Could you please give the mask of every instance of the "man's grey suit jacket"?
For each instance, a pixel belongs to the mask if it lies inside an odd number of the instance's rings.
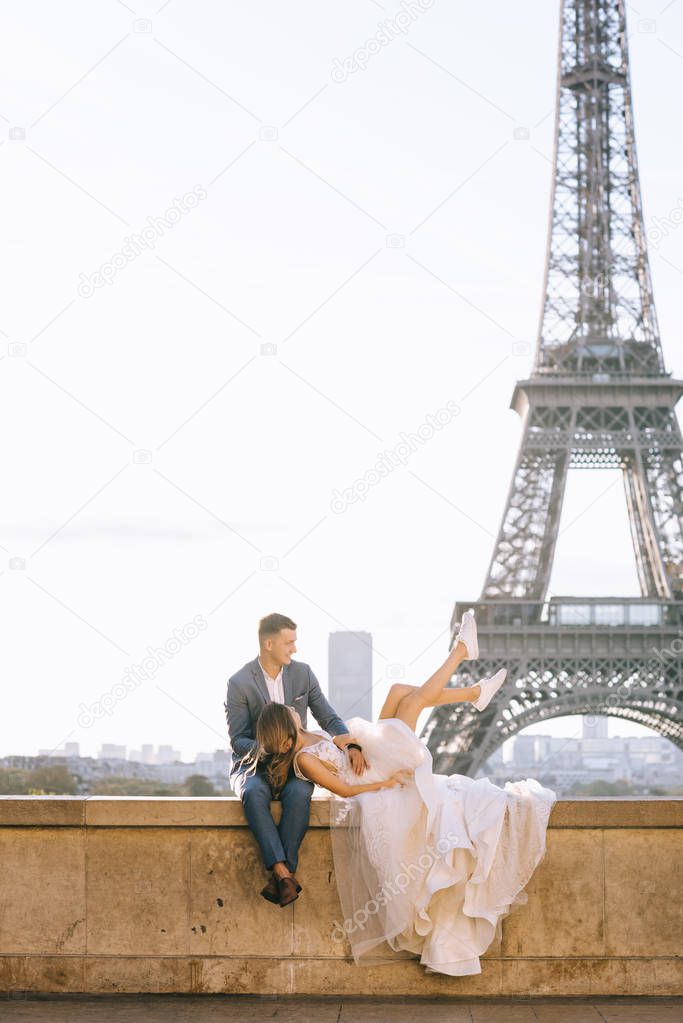
[[[270,700],[270,695],[257,657],[252,661],[248,662],[228,680],[226,701],[224,705],[233,756],[231,778],[245,768],[241,760],[256,747],[255,736],[256,723],[261,710]],[[293,661],[283,666],[283,685],[285,704],[294,707],[299,714],[303,727],[307,728],[307,712],[309,707],[320,727],[334,736],[348,733],[348,728],[329,703],[323,693],[316,677],[308,664]]]

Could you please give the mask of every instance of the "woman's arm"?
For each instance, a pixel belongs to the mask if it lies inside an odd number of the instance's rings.
[[[312,754],[300,753],[297,758],[298,765],[302,773],[306,775],[309,780],[339,796],[346,797],[355,795],[364,792],[375,791],[401,784],[401,780],[393,776],[386,780],[355,785],[351,785],[345,782],[323,764],[320,759]]]

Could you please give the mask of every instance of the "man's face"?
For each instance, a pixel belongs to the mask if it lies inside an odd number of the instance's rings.
[[[289,664],[292,660],[292,656],[296,651],[296,630],[285,628],[269,639],[271,655],[276,662],[281,665]]]

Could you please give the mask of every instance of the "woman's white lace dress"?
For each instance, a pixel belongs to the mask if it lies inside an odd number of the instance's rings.
[[[407,785],[345,797],[331,796],[330,825],[336,880],[343,918],[334,922],[333,937],[349,939],[356,964],[375,964],[417,956],[427,970],[457,976],[481,973],[480,957],[500,932],[500,921],[516,906],[528,901],[523,890],[545,853],[548,818],[557,794],[531,778],[495,787],[487,778],[433,774],[430,750],[402,720],[393,717],[373,723],[357,716],[347,721],[350,731],[361,744],[370,769],[359,776],[353,773],[346,754],[336,748],[328,732],[304,751],[316,755],[350,784],[386,779],[398,769],[408,768],[413,772]],[[304,778],[295,759],[294,772]]]

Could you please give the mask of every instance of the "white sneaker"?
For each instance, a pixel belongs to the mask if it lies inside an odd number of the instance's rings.
[[[473,609],[470,609],[463,613],[459,631],[456,638],[456,643],[461,642],[467,647],[467,655],[464,660],[470,660],[477,659],[479,655],[479,650],[477,636],[477,629]]]
[[[507,673],[507,669],[501,669],[493,676],[482,679],[481,682],[477,683],[480,687],[480,696],[473,702],[473,706],[479,711],[483,711],[489,703],[495,694],[504,683]]]

